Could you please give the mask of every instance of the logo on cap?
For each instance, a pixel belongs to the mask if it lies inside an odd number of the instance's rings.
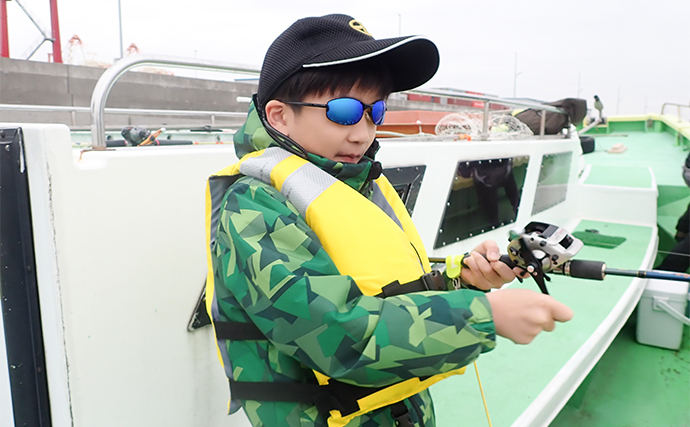
[[[350,27],[351,27],[357,31],[362,33],[371,37],[373,37],[359,21],[355,20],[351,20],[349,23]]]

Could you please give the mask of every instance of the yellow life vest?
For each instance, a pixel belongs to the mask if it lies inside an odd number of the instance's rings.
[[[346,184],[326,173],[308,161],[276,146],[245,155],[239,162],[222,170],[210,178],[207,193],[207,240],[209,271],[207,282],[207,307],[214,321],[211,306],[214,296],[213,274],[210,249],[214,243],[223,194],[239,174],[250,176],[269,184],[281,192],[297,209],[317,236],[340,273],[351,276],[363,294],[369,296],[379,295],[384,287],[392,282],[405,283],[415,281],[431,270],[423,244],[407,211],[394,188],[383,175],[375,180],[373,187],[374,194],[371,201]],[[329,427],[345,426],[353,418],[403,400],[452,375],[464,373],[464,368],[425,378],[414,378],[386,387],[357,400],[359,411],[343,414],[338,410],[330,410]],[[314,370],[319,385],[327,385],[332,379]]]

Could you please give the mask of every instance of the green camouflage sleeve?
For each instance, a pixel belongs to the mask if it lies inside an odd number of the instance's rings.
[[[495,331],[489,304],[483,293],[466,290],[447,292],[423,292],[386,298],[363,296],[351,278],[340,274],[313,232],[281,193],[256,179],[244,177],[233,184],[226,194],[220,219],[216,246],[214,250],[216,278],[223,281],[225,295],[217,295],[220,306],[235,306],[243,311],[241,318],[229,319],[236,321],[252,320],[280,352],[293,358],[303,365],[345,382],[365,386],[383,386],[414,377],[424,377],[456,369],[471,363],[481,353],[491,350],[495,345]]]

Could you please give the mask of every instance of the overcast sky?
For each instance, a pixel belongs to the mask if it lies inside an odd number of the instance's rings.
[[[318,1],[314,0],[120,0],[124,49],[134,42],[142,53],[183,56],[260,66],[266,50],[274,38],[298,18],[333,13],[346,13],[361,21],[377,39],[414,34],[426,35],[438,45],[441,55],[441,68],[426,87],[451,87],[507,97],[517,96],[549,101],[567,97],[586,98],[591,109],[593,95],[598,94],[605,105],[605,115],[659,112],[664,101],[690,105],[690,0],[583,0],[575,2],[554,0],[513,1],[493,0],[377,0]],[[111,63],[120,53],[118,0],[58,0],[63,59],[68,60],[67,41],[76,34],[84,43],[85,57]],[[24,59],[43,38],[15,1],[8,1],[10,57]],[[43,26],[50,29],[49,0],[21,0]],[[46,62],[51,46],[46,42],[31,59]],[[74,60],[82,60],[82,52],[75,52]],[[518,76],[515,80],[516,55]]]

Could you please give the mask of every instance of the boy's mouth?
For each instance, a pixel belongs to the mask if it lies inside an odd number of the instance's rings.
[[[351,163],[358,163],[362,156],[357,154],[337,154],[336,157],[340,162]]]

